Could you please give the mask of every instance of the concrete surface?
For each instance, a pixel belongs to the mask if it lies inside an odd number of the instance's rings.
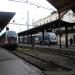
[[[0,75],[43,75],[43,73],[38,69],[25,61],[24,61],[13,54],[8,51],[4,49],[0,48]]]

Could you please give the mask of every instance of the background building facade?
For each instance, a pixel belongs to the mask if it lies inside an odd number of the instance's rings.
[[[35,27],[45,24],[49,22],[51,22],[58,19],[59,18],[58,13],[59,12],[55,11],[53,12],[49,15],[48,16],[37,21],[32,23],[33,27]],[[68,22],[73,23],[75,22],[75,12],[74,14],[72,10],[69,10],[61,19],[64,21]],[[62,45],[65,45],[65,34],[62,34],[61,41]],[[68,40],[69,42],[69,39],[74,37],[75,33],[68,33]],[[58,46],[60,44],[59,39],[60,41],[60,37],[61,36],[57,35],[58,39],[57,37],[58,42]],[[52,32],[54,32],[58,30],[59,29],[52,29]],[[64,27],[60,29],[61,31],[66,29]],[[75,27],[73,27],[74,28],[75,30]],[[75,43],[75,42],[74,41],[74,43]],[[69,44],[70,43],[68,43],[68,44]]]

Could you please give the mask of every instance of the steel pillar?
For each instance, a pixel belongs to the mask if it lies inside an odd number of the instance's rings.
[[[68,49],[68,27],[66,25],[65,30],[65,44]]]
[[[42,36],[43,40],[42,42],[44,45],[44,31],[43,29]]]

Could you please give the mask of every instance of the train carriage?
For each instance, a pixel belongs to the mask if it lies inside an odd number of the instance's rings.
[[[50,45],[57,44],[57,37],[55,33],[49,32],[50,33],[45,33],[44,36],[44,45]],[[32,44],[38,45],[42,45],[43,43],[43,38],[42,34],[36,34],[32,35]],[[28,36],[24,36],[24,39],[23,37],[19,38],[19,42],[21,39],[21,43],[27,44],[31,44],[31,36],[30,35]]]
[[[1,46],[7,49],[13,49],[13,50],[17,48],[18,44],[18,36],[16,32],[14,31],[8,31],[6,32],[0,36],[0,46]]]

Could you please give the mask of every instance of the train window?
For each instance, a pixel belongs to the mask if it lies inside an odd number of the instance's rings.
[[[38,37],[35,37],[36,42],[38,39]]]
[[[51,37],[52,40],[56,40],[56,37]]]
[[[10,31],[7,33],[8,38],[10,36],[16,37],[17,36],[16,32]]]

